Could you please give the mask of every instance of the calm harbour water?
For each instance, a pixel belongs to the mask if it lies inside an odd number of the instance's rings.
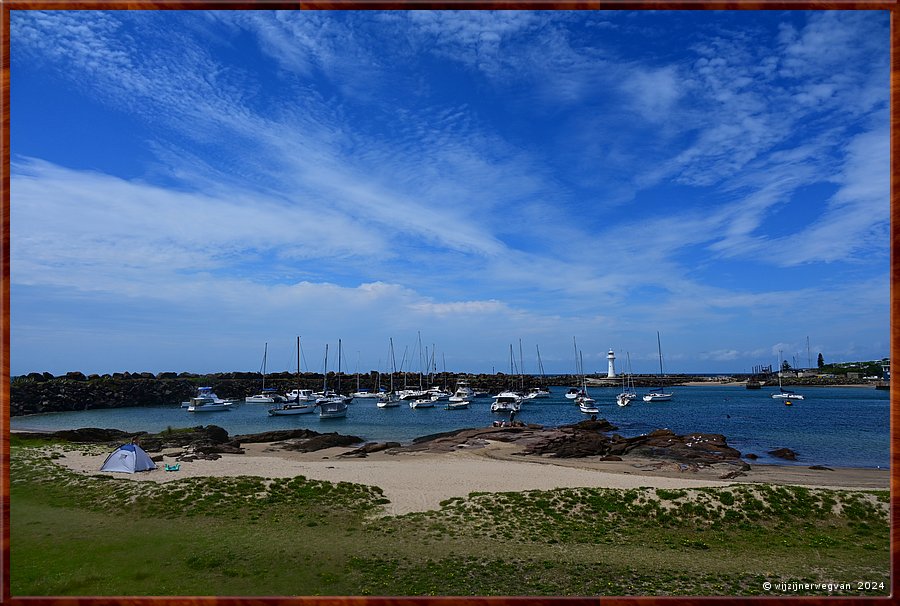
[[[793,407],[771,397],[772,389],[748,390],[741,386],[674,387],[674,400],[655,404],[636,401],[625,409],[614,404],[618,388],[590,389],[603,417],[619,427],[617,433],[629,437],[665,427],[678,433],[699,432],[724,434],[729,444],[743,453],[758,454],[758,463],[888,468],[889,462],[889,392],[866,388],[812,387],[799,390],[807,399],[793,401]],[[85,427],[115,428],[127,431],[159,432],[165,429],[213,424],[223,427],[232,435],[305,427],[316,431],[356,435],[368,441],[410,441],[416,437],[463,428],[488,426],[494,420],[506,417],[489,412],[491,398],[474,398],[470,409],[447,411],[439,401],[433,409],[411,410],[406,403],[391,409],[377,409],[374,399],[353,400],[346,419],[320,420],[316,414],[274,417],[267,415],[268,404],[242,403],[225,412],[189,413],[176,402],[171,406],[139,407],[30,415],[11,418],[11,429],[47,431]],[[551,397],[526,401],[516,419],[546,426],[569,424],[588,418],[564,395],[566,387],[551,387]],[[770,457],[765,452],[784,447],[797,451],[799,459],[793,463]]]

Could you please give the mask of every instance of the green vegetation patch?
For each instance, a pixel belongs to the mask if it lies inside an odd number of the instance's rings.
[[[575,488],[515,493],[476,493],[443,501],[440,510],[385,517],[381,489],[356,484],[315,481],[304,478],[189,478],[163,483],[73,473],[56,462],[63,449],[43,444],[38,448],[16,445],[11,457],[11,589],[13,595],[412,595],[767,595],[762,583],[819,583],[851,578],[889,583],[890,559],[887,491],[835,491],[762,485],[733,485],[725,488],[680,490]],[[110,561],[135,561],[141,566],[109,566]],[[888,588],[864,595],[888,595]]]

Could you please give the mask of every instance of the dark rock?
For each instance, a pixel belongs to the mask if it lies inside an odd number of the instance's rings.
[[[747,453],[745,456],[745,458],[752,460],[757,460],[758,458],[758,456],[752,453]]]
[[[809,467],[810,470],[821,470],[834,471],[833,469],[825,466],[818,465],[814,465]]]
[[[226,444],[229,440],[227,431],[218,426],[210,425],[208,426],[199,426],[192,428],[188,431],[165,431],[155,434],[141,437],[140,441],[142,448],[149,452],[155,452],[167,448],[194,446],[201,445],[205,448],[210,449],[214,446]],[[221,450],[221,452],[232,452],[229,450]]]
[[[346,436],[335,433],[319,434],[306,438],[301,438],[290,440],[284,444],[283,449],[304,452],[312,452],[334,447],[341,447],[354,445],[362,442],[361,438],[354,436]]]
[[[605,461],[623,461],[622,457],[614,455],[607,455],[602,457],[598,460]]]
[[[743,471],[739,470],[732,470],[724,473],[719,476],[720,479],[733,479],[733,478],[745,475]]]
[[[780,448],[772,451],[768,451],[768,454],[774,457],[781,458],[787,460],[796,460],[798,453],[787,448]]]
[[[352,451],[346,453],[340,456],[353,457],[364,457],[371,453],[386,450],[390,448],[398,448],[402,445],[398,442],[389,442],[377,443],[373,442],[364,444],[363,446]]]
[[[76,371],[66,373],[65,378],[72,381],[87,381],[87,377],[83,373]]]
[[[582,430],[606,432],[619,429],[604,419],[592,419],[590,420],[584,420],[576,424],[567,426]]]
[[[317,432],[307,429],[297,429],[293,430],[281,430],[251,434],[243,434],[235,436],[234,440],[241,443],[264,443],[275,442],[293,439],[303,439],[321,435]]]

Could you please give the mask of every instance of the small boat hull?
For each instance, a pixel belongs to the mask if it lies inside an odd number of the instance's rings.
[[[642,399],[646,402],[655,402],[668,401],[672,399],[673,394],[661,393],[652,393],[645,395]]]
[[[287,405],[282,407],[270,409],[267,413],[271,416],[289,416],[294,415],[309,414],[314,412],[315,405]]]

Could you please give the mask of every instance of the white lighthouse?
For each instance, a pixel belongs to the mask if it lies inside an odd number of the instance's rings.
[[[610,349],[607,356],[608,360],[608,378],[615,378],[616,376],[614,363],[615,359],[615,355],[612,349]]]

